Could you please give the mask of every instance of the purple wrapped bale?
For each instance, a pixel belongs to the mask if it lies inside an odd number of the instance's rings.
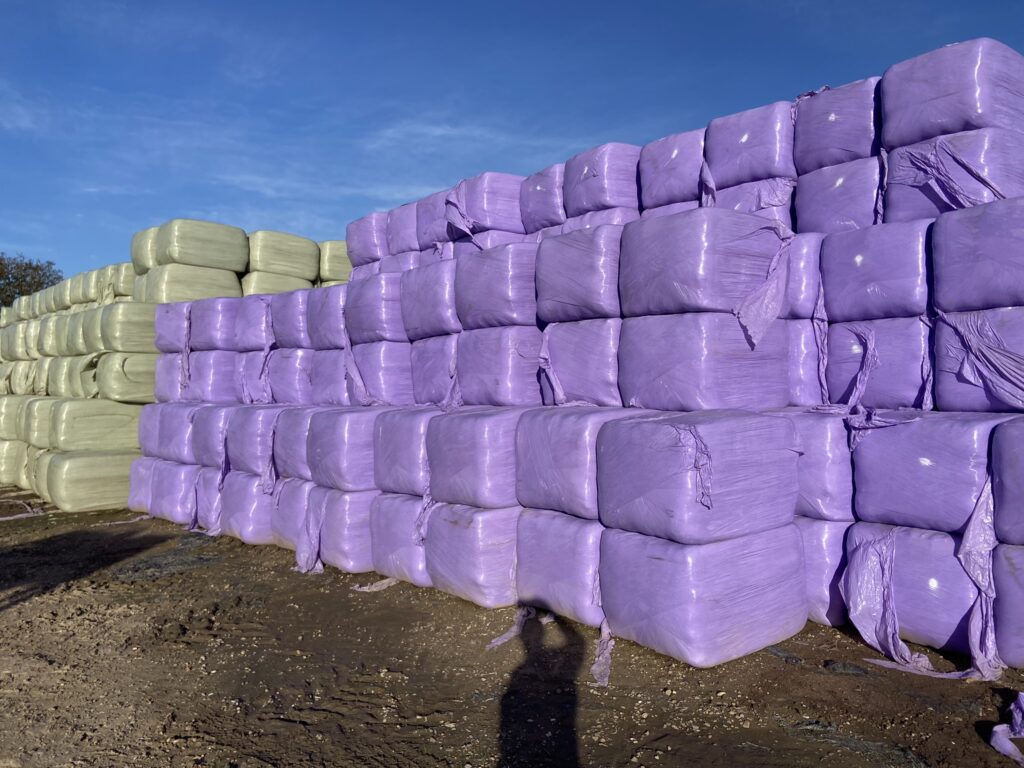
[[[637,418],[607,422],[601,429],[596,443],[599,516],[605,526],[664,538],[683,544],[704,544],[772,529],[792,522],[798,495],[796,433],[793,424],[782,416],[736,411],[720,411]]]
[[[280,414],[274,431],[273,450],[273,461],[278,475],[283,478],[291,478],[312,481],[312,475],[308,459],[306,437],[309,431],[312,417],[325,409],[313,406],[286,409]]]
[[[1024,94],[1019,84],[1024,80],[1024,57],[1006,45],[988,38],[979,38],[938,49],[891,66],[884,74],[881,88],[883,119],[882,135],[884,144],[889,149],[919,142],[936,136],[987,127],[1019,128],[1024,118]]]
[[[225,477],[221,493],[221,532],[252,545],[264,545],[273,543],[271,524],[274,502],[273,494],[264,491],[261,478],[255,475],[238,471],[229,471]]]
[[[189,346],[195,350],[235,350],[235,330],[237,317],[241,304],[241,298],[224,297],[203,299],[192,303],[189,325],[190,329]]]
[[[151,491],[149,511],[150,516],[161,518],[177,524],[190,527],[194,525],[196,512],[196,485],[198,478],[199,466],[159,460],[152,466],[151,477]]]
[[[696,410],[720,408],[769,408],[786,406],[790,400],[789,347],[788,321],[774,321],[755,349],[751,348],[735,316],[723,313],[700,312],[687,314],[626,318],[622,324],[619,348],[619,385],[624,405],[665,410]]]
[[[399,342],[378,342],[353,346],[352,356],[365,392],[362,398],[350,391],[350,400],[355,403],[374,405],[410,405],[415,403],[413,392],[411,358],[411,344]]]
[[[522,220],[526,233],[533,233],[547,228],[559,226],[566,220],[563,192],[565,169],[565,164],[558,163],[527,177],[522,182],[520,188],[520,207]]]
[[[882,161],[875,156],[819,169],[799,177],[796,187],[795,204],[797,231],[802,232],[836,233],[859,229],[880,223],[882,216],[881,204],[882,184],[884,171]]]
[[[356,283],[349,283],[344,311],[344,319],[351,344],[355,345],[380,341],[408,341],[402,320],[401,297],[402,274],[385,273],[371,276]]]
[[[151,457],[144,456],[133,460],[130,470],[128,506],[129,511],[146,514],[150,512],[152,493],[152,480],[153,468],[159,460]]]
[[[847,611],[840,589],[840,582],[845,566],[845,539],[847,531],[854,523],[845,521],[827,521],[797,516],[794,521],[801,535],[805,564],[805,581],[810,620],[826,626],[841,626],[847,622]]]
[[[793,111],[791,102],[780,101],[761,107],[711,120],[707,127],[705,137],[705,157],[708,170],[717,190],[748,182],[776,178],[796,178],[797,174],[793,162]]]
[[[386,231],[388,253],[380,256],[397,254],[410,251],[419,251],[419,246],[417,232],[417,217],[416,202],[411,202],[390,210],[387,214]]]
[[[403,324],[408,338],[412,341],[461,332],[462,328],[456,309],[455,287],[456,271],[456,260],[450,259],[419,267],[403,274],[401,281],[401,307]]]
[[[611,632],[697,667],[709,667],[750,654],[793,636],[804,627],[808,614],[804,583],[804,566],[799,532],[793,524],[769,531],[705,545],[683,545],[649,536],[610,529],[603,532],[599,567],[603,606]]]
[[[794,408],[788,408],[779,412],[794,424],[799,444],[797,467],[799,492],[796,508],[796,515],[827,521],[854,521],[853,504],[854,500],[853,465],[844,415]]]
[[[821,251],[821,270],[825,307],[829,320],[835,322],[918,316],[926,313],[928,306],[928,280],[927,276],[929,220],[884,224],[853,231],[833,234],[824,239]]]
[[[355,267],[351,271],[348,283],[350,285],[360,282],[374,275],[379,274],[380,270],[380,261],[375,261],[368,264]]]
[[[564,322],[600,318],[617,318],[620,314],[618,284],[620,243],[623,227],[606,225],[545,239],[539,246],[536,256],[536,316],[544,322]]]
[[[792,320],[785,323],[788,335],[789,379],[790,396],[789,405],[798,406],[814,406],[827,404],[828,400],[827,386],[823,379],[822,357],[824,352],[826,327],[824,323],[816,323],[810,320]]]
[[[352,492],[376,489],[374,478],[374,462],[373,447],[374,423],[377,417],[388,409],[356,407],[320,410],[311,417],[307,437],[307,461],[313,482],[322,487]]]
[[[273,331],[277,346],[284,348],[311,348],[312,346],[308,330],[308,298],[311,290],[299,290],[274,295],[271,299],[271,311]]]
[[[789,229],[793,228],[791,211],[793,192],[797,183],[791,178],[773,178],[749,182],[711,192],[704,203],[708,207],[716,207],[741,213],[746,213],[777,222]]]
[[[247,404],[268,404],[272,402],[272,395],[268,375],[268,354],[263,352],[243,352],[236,355],[233,383],[235,399],[238,403]]]
[[[462,400],[466,405],[523,406],[543,404],[539,381],[542,332],[534,326],[511,326],[500,328],[487,328],[463,332],[458,336],[456,369],[458,384]]]
[[[642,147],[639,158],[639,174],[643,209],[651,209],[672,204],[699,200],[700,193],[699,185],[704,146],[704,128],[687,132],[679,133],[648,143]]]
[[[208,405],[197,409],[192,420],[192,440],[194,463],[210,468],[221,469],[228,466],[227,445],[227,436],[231,419],[241,406],[235,405]]]
[[[516,487],[516,430],[520,417],[526,409],[481,406],[461,409],[433,418],[428,425],[426,443],[432,496],[435,500],[486,508],[510,507],[517,504]]]
[[[481,509],[471,506],[440,503],[432,510],[425,539],[426,568],[434,587],[486,608],[498,608],[516,605],[516,532],[521,508]]]
[[[946,213],[938,218],[932,229],[934,285],[934,302],[937,309],[946,312],[956,312],[1024,305],[1024,250],[1020,246],[1024,224],[1024,198],[1015,198]]]
[[[886,222],[938,217],[942,213],[1024,195],[1024,135],[1014,130],[988,128],[943,136],[894,150],[889,154],[884,218]]]
[[[829,88],[797,100],[794,130],[794,164],[799,174],[807,174],[824,167],[838,165],[878,154],[880,142],[879,128],[880,122],[879,92],[881,77],[871,77],[835,88]]]
[[[463,255],[477,253],[511,243],[526,242],[526,236],[519,233],[496,230],[483,231],[470,237],[461,238],[453,243],[451,258],[457,258]]]
[[[699,201],[686,201],[688,202],[676,203],[654,208],[646,208],[640,215],[639,219],[646,220],[652,218],[658,218],[688,211],[701,207]]]
[[[488,230],[497,230],[510,233],[525,234],[520,208],[520,190],[524,177],[505,173],[485,172],[473,178],[461,181],[446,197],[446,216],[449,224],[456,232],[471,235]]]
[[[895,318],[830,324],[828,331],[826,376],[830,402],[839,404],[858,405],[868,408],[932,408],[929,327],[923,318]]]
[[[614,142],[598,146],[573,156],[565,163],[564,182],[564,199],[566,212],[569,217],[580,216],[589,212],[617,208],[639,209],[638,165],[642,148],[638,146]]]
[[[460,256],[456,258],[455,297],[456,308],[462,328],[466,330],[517,325],[535,326],[537,312],[535,278],[535,267],[538,245],[527,243],[517,243],[502,246],[468,256]]]
[[[399,579],[420,587],[431,587],[432,583],[426,568],[426,557],[424,544],[417,526],[424,507],[424,499],[418,496],[384,493],[374,499],[371,507],[370,520],[372,563],[373,570],[386,577]]]
[[[193,448],[194,418],[203,407],[199,405],[186,403],[168,403],[145,406],[144,412],[157,412],[157,434],[156,445],[142,445],[151,441],[143,439],[144,426],[140,418],[140,444],[146,449],[147,454],[167,461],[185,464],[198,464]]]
[[[561,233],[565,234],[581,230],[592,229],[604,225],[623,226],[640,218],[640,212],[635,208],[626,208],[618,207],[589,213],[567,219],[561,228]]]
[[[151,457],[159,457],[161,450],[159,439],[159,422],[163,404],[149,404],[142,407],[140,412],[138,424],[139,445],[143,455]]]
[[[936,407],[941,410],[964,411],[1024,411],[1024,314],[1024,306],[941,315],[936,325],[935,344],[936,371],[935,380]]]
[[[370,521],[371,504],[379,493],[372,491],[351,493],[323,487],[314,487],[310,499],[310,509],[315,511],[320,522],[319,531],[319,558],[323,563],[349,573],[365,573],[373,570]]]
[[[185,389],[183,381],[182,357],[180,353],[164,353],[159,356],[156,362],[155,371],[154,396],[158,402],[172,402],[182,400],[185,394]]]
[[[601,604],[599,578],[600,545],[603,527],[600,523],[546,510],[524,509],[519,518],[516,547],[516,590],[520,604],[529,605],[553,612],[588,626],[599,627],[605,619]]]
[[[209,467],[201,467],[198,474],[196,485],[196,526],[210,535],[219,535],[221,531],[221,521],[223,500],[222,489],[224,474],[223,470]]]
[[[417,340],[411,344],[411,371],[414,399],[417,404],[430,405],[440,405],[451,401],[456,383],[457,348],[458,333]]]
[[[220,350],[192,352],[189,356],[189,366],[187,383],[183,397],[188,400],[213,403],[238,403],[235,388],[235,375],[238,353]]]
[[[313,483],[299,479],[282,479],[275,488],[273,509],[271,517],[271,535],[276,546],[298,552],[304,548],[309,549],[307,522],[307,515],[311,491],[316,487]]]
[[[379,263],[379,273],[383,274],[388,273],[401,273],[414,268],[420,265],[420,251],[410,251],[383,257]]]
[[[351,404],[347,376],[347,366],[348,354],[345,350],[335,349],[318,349],[313,352],[313,358],[309,374],[311,387],[311,397],[313,404],[323,406],[347,406]]]
[[[307,293],[307,329],[310,347],[317,350],[333,350],[344,349],[349,346],[348,337],[344,317],[344,309],[348,286],[344,284],[315,289]]]
[[[995,548],[993,562],[993,572],[996,594],[994,605],[994,613],[996,640],[999,655],[1004,662],[1014,668],[1024,668],[1024,547],[1003,544]]]
[[[522,242],[539,243],[543,241],[544,239],[562,234],[562,225],[548,227],[525,236]]]
[[[287,406],[272,405],[239,408],[232,414],[228,427],[226,445],[227,458],[231,469],[257,476],[264,481],[265,491],[269,493],[272,489],[274,476],[273,454],[274,434],[278,419]]]
[[[563,405],[567,403],[589,403],[600,406],[622,406],[618,383],[618,348],[622,320],[608,318],[549,324],[543,332],[543,343],[540,355],[542,399],[546,405]]]
[[[265,351],[270,349],[275,343],[273,327],[271,304],[271,297],[267,295],[252,295],[240,299],[235,328],[233,350],[240,352]]]
[[[348,254],[352,264],[356,268],[378,261],[388,253],[387,232],[387,224],[388,214],[383,212],[376,212],[363,217],[348,224],[346,228],[346,239]]]
[[[313,398],[311,376],[312,366],[315,353],[313,349],[289,348],[271,350],[267,363],[267,375],[273,400],[276,404],[308,405],[312,404]]]
[[[802,233],[794,236],[789,245],[788,272],[785,296],[779,317],[789,319],[808,319],[816,316],[816,305],[821,284],[819,267],[821,246],[824,236],[819,233]]]
[[[992,486],[994,501],[994,521],[997,537],[1003,544],[1024,545],[1024,419],[1013,419],[997,426],[994,432],[992,446]]]
[[[446,199],[450,190],[442,190],[423,198],[416,203],[416,225],[418,250],[424,250],[432,248],[438,243],[450,241],[451,237],[445,213],[446,209]]]
[[[741,302],[766,283],[770,268],[779,257],[789,235],[772,223],[755,216],[714,208],[703,208],[674,216],[636,222],[624,227],[621,242],[619,283],[622,312],[627,317],[700,311],[732,312]]]
[[[429,422],[442,412],[433,406],[389,410],[382,413],[376,418],[373,443],[375,486],[384,492],[424,497],[429,491],[429,474],[426,451],[426,435]]]
[[[189,342],[191,303],[182,302],[170,304],[158,304],[155,310],[154,323],[155,345],[160,352],[170,353],[183,352],[188,348]]]

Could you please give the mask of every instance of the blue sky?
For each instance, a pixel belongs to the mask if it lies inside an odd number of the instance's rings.
[[[483,170],[529,173],[603,141],[642,142],[705,124],[710,118],[882,72],[889,64],[950,42],[987,34],[1024,51],[1024,2],[803,2],[532,2],[264,2],[101,0],[0,0],[0,250],[54,260],[68,274],[128,258],[131,232],[176,216],[208,218],[252,229],[273,228],[322,239],[343,237],[348,220],[430,193]]]

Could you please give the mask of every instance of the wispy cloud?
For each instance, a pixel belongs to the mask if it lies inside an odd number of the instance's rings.
[[[30,132],[39,128],[45,121],[45,111],[41,105],[33,103],[28,99],[8,81],[0,79],[0,130],[12,132]]]

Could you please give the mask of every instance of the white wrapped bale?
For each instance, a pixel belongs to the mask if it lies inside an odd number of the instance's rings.
[[[105,451],[75,451],[54,453],[48,462],[46,485],[53,503],[65,512],[84,512],[123,508],[127,506],[129,491],[129,479],[131,464],[140,454],[136,451],[127,450],[121,451],[109,450]]]
[[[63,451],[90,451],[106,449],[138,449],[138,420],[143,407],[99,400],[64,400],[52,409],[50,425],[50,448]]]
[[[329,282],[347,282],[353,266],[348,255],[347,242],[343,240],[333,240],[319,243],[320,254],[319,277],[322,285]]]
[[[175,263],[161,264],[149,271],[143,278],[144,289],[140,296],[138,290],[134,296],[136,301],[143,301],[151,303],[171,303],[189,301],[221,296],[236,297],[243,295],[237,274],[231,270]]]
[[[35,397],[26,402],[21,412],[21,423],[18,438],[34,447],[44,449],[50,448],[49,435],[49,426],[52,412],[55,406],[62,401],[58,398],[46,397]]]
[[[131,244],[131,264],[136,275],[143,275],[157,265],[156,254],[156,238],[159,227],[152,227],[133,234]]]
[[[95,311],[100,314],[101,350],[108,351],[143,353],[156,353],[154,323],[156,305],[152,304],[131,302],[114,304]]]
[[[241,287],[242,295],[246,296],[264,294],[275,294],[313,288],[313,284],[310,280],[288,275],[284,275],[261,271],[253,271],[245,275],[241,281]]]
[[[24,471],[27,445],[21,441],[0,439],[0,485],[10,486],[17,485],[19,479]]]
[[[11,393],[17,395],[29,395],[34,394],[34,362],[25,360],[18,360],[12,365],[9,388]]]
[[[160,356],[156,354],[113,352],[102,355],[96,369],[96,381],[99,397],[117,402],[142,404],[155,402],[154,392],[156,360]]]
[[[155,246],[156,264],[161,265],[177,264],[219,269],[238,273],[246,271],[249,260],[249,244],[245,231],[239,228],[216,223],[189,219],[174,219],[160,226],[157,232]]]
[[[251,232],[249,239],[249,271],[266,272],[313,281],[318,277],[320,260],[320,249],[316,242],[296,235],[264,230]]]

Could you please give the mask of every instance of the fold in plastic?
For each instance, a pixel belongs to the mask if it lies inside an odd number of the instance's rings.
[[[794,228],[791,209],[793,193],[796,186],[796,180],[788,178],[770,178],[762,180],[748,182],[723,189],[711,190],[702,197],[702,207],[716,207],[741,213],[747,213],[776,222],[790,229]]]
[[[936,363],[935,386],[936,405],[940,410],[987,411],[1024,411],[1024,306],[972,312],[939,314],[935,335],[935,355]]]
[[[543,402],[548,405],[563,405],[567,403],[588,403],[599,406],[622,406],[618,383],[618,359],[619,339],[622,321],[615,318],[586,320],[550,324],[543,330],[543,340],[539,358],[542,373],[541,386]]]
[[[881,114],[879,101],[881,77],[871,77],[834,88],[827,88],[798,99],[796,105],[793,154],[795,167],[800,174],[806,174],[827,166],[832,166],[875,155],[879,153]]]
[[[445,214],[446,200],[449,190],[442,190],[423,198],[416,203],[416,226],[418,250],[428,249],[438,243],[447,241],[451,239]]]
[[[525,177],[504,173],[486,172],[472,178],[461,181],[451,190],[446,198],[446,219],[455,232],[471,236],[487,230],[498,230],[510,233],[525,234],[520,208],[520,187]]]

